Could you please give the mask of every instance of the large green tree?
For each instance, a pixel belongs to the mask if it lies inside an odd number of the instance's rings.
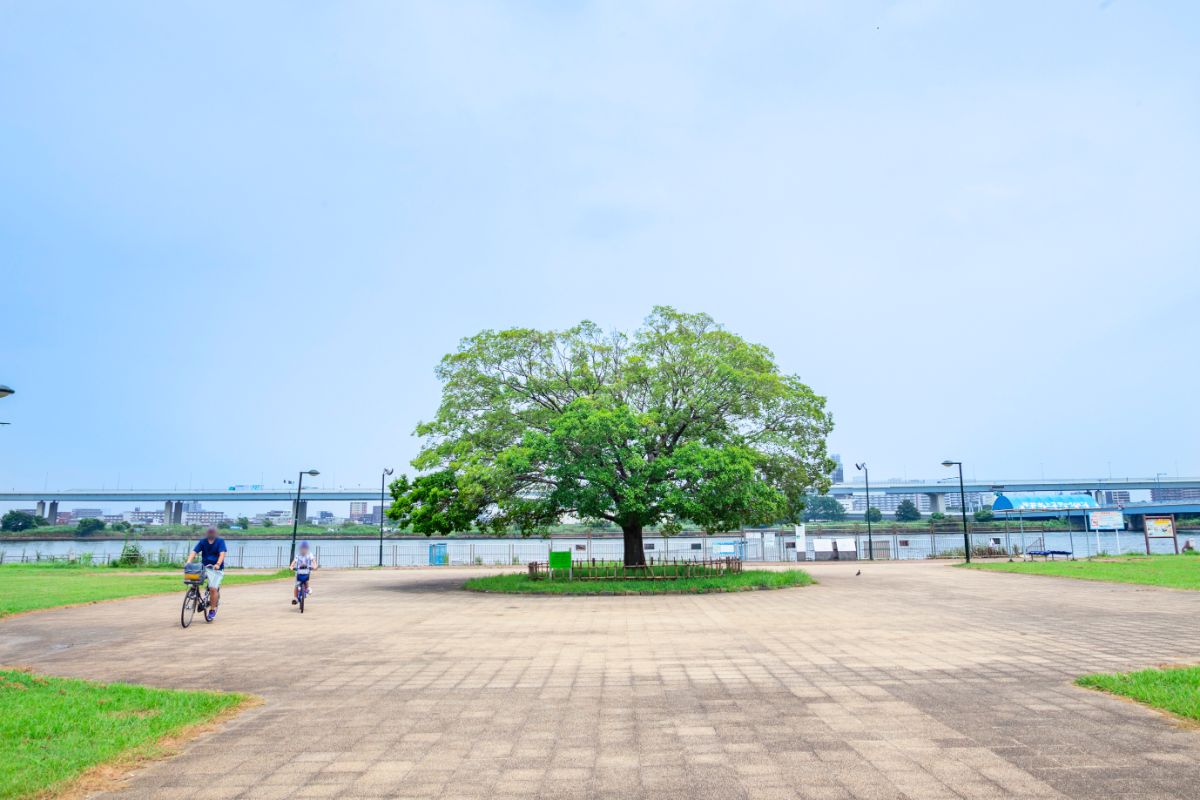
[[[833,425],[823,399],[795,376],[782,373],[769,350],[723,329],[708,316],[658,307],[635,333],[605,332],[589,321],[563,331],[487,330],[462,341],[457,352],[446,356],[436,371],[443,384],[442,401],[435,418],[416,427],[426,444],[412,465],[424,474],[411,481],[402,476],[393,483],[389,518],[424,533],[469,529],[538,531],[567,515],[616,523],[624,532],[624,561],[630,565],[644,564],[643,529],[654,524],[671,531],[689,522],[712,532],[802,518],[805,495],[827,491],[834,463],[827,457],[825,440]]]

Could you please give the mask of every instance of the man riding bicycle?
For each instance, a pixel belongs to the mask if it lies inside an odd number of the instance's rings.
[[[227,550],[225,541],[217,535],[217,530],[211,527],[206,530],[206,537],[198,542],[189,555],[187,563],[191,564],[198,554],[204,567],[208,584],[209,600],[209,609],[207,613],[207,621],[212,622],[215,617],[219,602],[220,593],[219,589],[223,576],[223,568]]]

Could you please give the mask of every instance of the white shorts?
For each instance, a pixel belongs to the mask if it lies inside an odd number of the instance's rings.
[[[217,569],[211,566],[204,567],[209,589],[219,589],[221,583],[223,579],[223,570]]]

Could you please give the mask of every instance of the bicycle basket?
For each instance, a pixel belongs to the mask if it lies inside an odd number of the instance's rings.
[[[198,583],[202,581],[204,576],[204,570],[203,565],[196,563],[191,563],[184,566],[184,581],[191,583]]]

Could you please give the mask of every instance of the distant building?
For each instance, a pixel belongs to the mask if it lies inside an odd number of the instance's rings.
[[[1106,505],[1125,505],[1130,503],[1130,492],[1126,490],[1107,490],[1103,492],[1103,500]]]
[[[844,471],[842,457],[838,454],[831,454],[831,458],[836,462],[836,466],[831,475],[832,481],[835,483],[844,483]]]
[[[99,508],[74,508],[71,513],[75,519],[92,518],[101,519],[104,514],[103,509]]]
[[[368,505],[366,501],[351,501],[350,506],[349,519],[356,522],[362,521],[362,518],[367,516],[367,509]]]
[[[72,512],[58,512],[56,520],[54,524],[61,525],[72,525],[74,518]]]
[[[893,514],[905,500],[911,500],[922,514],[928,514],[932,509],[929,496],[925,494],[887,494],[882,493],[871,493],[871,506],[878,508],[883,514]],[[867,508],[867,500],[865,492],[851,496],[851,506],[848,510],[858,513],[865,513]]]
[[[378,525],[382,522],[383,507],[380,505],[373,505],[370,517],[371,524]]]
[[[134,524],[153,525],[160,525],[164,524],[164,513],[162,509],[146,511],[136,507],[132,512],[128,512],[125,516],[127,521]]]
[[[1200,488],[1153,488],[1150,490],[1151,500],[1155,502],[1179,502],[1200,499]]]
[[[969,492],[965,494],[967,506],[967,511],[971,512],[982,509],[984,505],[988,504],[992,496],[990,492],[985,499],[985,493],[975,493]],[[962,499],[959,492],[950,492],[945,495],[945,501],[946,511],[952,511],[961,512],[962,508]]]
[[[200,501],[190,500],[192,501],[182,501],[182,512],[198,512],[203,511],[202,504]]]
[[[125,521],[123,514],[107,514],[100,517],[101,520],[108,524]]]
[[[192,511],[183,513],[182,522],[187,525],[214,526],[225,521],[225,516],[224,512],[218,511]]]

